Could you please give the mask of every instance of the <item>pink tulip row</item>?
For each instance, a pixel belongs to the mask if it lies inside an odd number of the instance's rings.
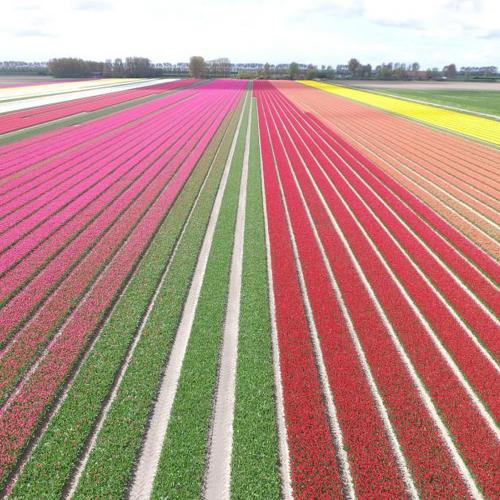
[[[197,92],[196,89],[181,89],[176,93],[135,106],[93,121],[89,121],[79,125],[55,130],[38,135],[0,147],[0,157],[2,161],[0,168],[0,181],[22,169],[52,157],[57,154],[78,146],[86,141],[100,139],[116,129],[127,125],[131,122],[145,119],[148,115],[156,112],[164,107],[172,105],[187,98]]]
[[[15,182],[16,178],[35,171],[46,172],[54,162],[65,155],[69,155],[65,159],[88,153],[90,144],[101,144],[123,129],[147,120],[163,109],[179,104],[197,93],[195,89],[187,89],[154,101],[112,114],[104,118],[73,127],[68,127],[30,138],[20,147],[12,150],[0,148],[0,156],[2,160],[3,174],[0,180],[0,186]],[[9,149],[12,144],[4,147]]]
[[[141,140],[146,128],[154,130],[155,124],[150,121],[147,125],[145,121],[140,125],[135,123],[107,136],[105,141],[95,141],[91,151],[79,151],[75,153],[53,161],[54,166],[49,169],[43,169],[33,170],[10,182],[5,190],[6,194],[2,197],[5,201],[0,208],[0,224],[3,226],[7,224],[6,219],[15,215],[15,220],[21,220],[22,216],[18,215],[20,209],[27,210],[33,210],[43,205],[47,200],[52,199],[64,192],[70,187],[77,184],[97,170],[98,161],[88,161],[96,157],[96,153],[100,152],[98,158],[110,158],[120,155],[120,148],[134,141]]]
[[[180,87],[185,85],[184,81],[180,80],[147,87],[143,87],[99,96],[91,97],[44,106],[32,108],[5,114],[0,117],[0,134],[6,133],[32,126],[67,117],[78,113],[94,111],[135,99],[137,99]]]
[[[58,323],[68,313],[71,305],[66,298],[70,297],[79,298],[83,296],[90,283],[97,277],[114,253],[127,238],[131,228],[135,225],[146,212],[151,201],[169,182],[179,163],[177,158],[182,158],[180,150],[178,157],[174,158],[162,158],[153,162],[157,175],[153,182],[145,189],[140,197],[115,221],[108,232],[97,243],[93,249],[77,266],[43,305],[36,317],[17,333],[12,342],[2,353],[0,360],[0,372],[2,376],[0,383],[0,400],[8,393],[19,377],[27,368],[38,350],[47,342]],[[30,305],[30,295],[23,292],[28,289],[30,291],[34,288],[29,286],[20,292],[21,300],[28,296],[28,304],[24,303],[25,307]],[[186,146],[190,146],[198,138],[193,138]],[[14,303],[13,312],[19,309]],[[42,286],[47,282],[43,279]],[[139,188],[142,182],[137,182]],[[164,162],[168,162],[166,168]],[[10,318],[6,319],[10,323]]]
[[[131,273],[168,210],[222,121],[241,96],[244,84],[240,82],[215,82],[200,92],[199,103],[204,102],[205,108],[198,108],[196,103],[188,101],[184,105],[190,113],[176,139],[169,146],[159,142],[157,152],[145,159],[150,169],[137,182],[142,183],[138,194],[89,253],[84,257],[47,299],[37,315],[20,331],[1,357],[0,380],[9,382],[2,385],[3,400],[8,397],[0,411],[0,478],[8,474],[43,417],[48,406],[52,404],[62,385]],[[19,375],[37,358],[39,363],[25,378],[19,379]],[[4,390],[13,382],[18,389],[14,392]],[[54,325],[62,325],[54,337]],[[94,276],[89,283],[89,274]]]
[[[106,190],[102,196],[88,205],[81,211],[76,214],[67,224],[60,226],[55,232],[52,238],[56,237],[61,244],[73,232],[68,232],[71,227],[71,231],[75,228],[83,228],[84,223],[92,218],[98,210],[106,206],[109,201],[114,199],[114,193],[121,191],[117,188],[121,189],[127,185],[127,176],[121,184],[113,184]],[[161,139],[161,134],[183,122],[188,118],[181,112],[177,112],[175,115],[171,113],[165,113],[164,121],[166,121],[165,127],[158,127],[159,121],[153,126],[157,129],[155,133],[151,135],[148,127],[146,127],[146,135],[142,136],[144,146],[149,145],[154,140],[158,141],[159,136]],[[36,269],[34,266],[34,257],[50,243],[48,240],[48,234],[42,233],[43,240],[37,240],[33,248],[26,257],[23,263],[31,262],[32,264],[27,266],[27,268]],[[17,277],[12,279],[19,282],[24,275],[20,277],[20,268],[10,266],[6,266],[3,271],[9,270],[10,274],[14,273]],[[5,295],[10,291],[3,286],[0,281],[0,301],[4,301]],[[144,154],[147,152],[138,147],[137,152],[134,148],[133,154],[140,151]],[[124,150],[129,155],[123,159],[131,157],[130,151]],[[122,169],[134,163],[130,163],[124,164]],[[197,107],[204,105],[197,100]],[[130,143],[130,149],[137,144]],[[35,262],[44,262],[40,259]],[[11,280],[5,280],[5,275],[3,282]]]
[[[22,318],[30,313],[31,309],[70,268],[70,263],[79,261],[74,257],[82,255],[95,245],[102,234],[112,227],[115,220],[163,170],[163,164],[169,161],[178,154],[176,148],[197,130],[196,121],[209,113],[211,108],[201,101],[201,96],[197,103],[192,101],[175,115],[169,113],[163,119],[163,123],[158,119],[158,128],[152,142],[145,148],[141,151],[128,150],[122,167],[124,174],[100,196],[96,188],[96,198],[71,220],[67,224],[63,224],[55,232],[15,267],[1,280],[2,292],[6,294],[12,293],[14,285],[23,278],[28,278],[33,270],[50,260],[47,267],[19,292],[3,309],[10,312],[0,319],[1,329],[5,334],[4,340],[9,337],[8,333]],[[176,127],[176,131],[166,136],[172,127]],[[53,254],[63,249],[61,253],[51,260]],[[65,247],[68,237],[75,238]],[[162,155],[159,161],[156,159],[160,150]],[[20,306],[24,303],[30,304],[30,308]]]
[[[162,127],[159,120],[156,141],[132,157],[128,152],[128,160],[122,167],[127,170],[120,179],[113,183],[103,195],[97,197],[87,207],[68,223],[63,225],[49,238],[25,259],[21,260],[2,280],[2,293],[12,293],[13,286],[17,286],[22,278],[28,278],[35,268],[48,262],[47,267],[34,278],[4,307],[5,315],[0,321],[1,328],[5,335],[4,339],[8,337],[8,333],[22,318],[31,312],[21,304],[35,305],[60,278],[66,274],[72,261],[76,264],[75,255],[82,255],[98,240],[100,236],[112,226],[114,221],[150,182],[154,180],[161,168],[162,163],[168,161],[177,154],[176,148],[180,142],[196,131],[196,120],[202,118],[208,111],[200,112],[200,107],[204,103],[192,104],[179,114],[179,120],[170,115],[164,118],[167,125]],[[154,161],[161,146],[163,153],[160,162]],[[178,130],[170,135],[166,135],[171,128],[177,126]],[[62,249],[61,253],[51,260],[52,255]],[[67,237],[76,238],[66,245]]]
[[[0,253],[9,248],[13,250],[13,245],[23,236],[37,228],[49,217],[63,209],[67,213],[71,213],[71,201],[75,201],[82,205],[85,197],[80,195],[86,192],[86,196],[92,196],[93,191],[88,192],[94,186],[98,184],[99,189],[105,189],[106,183],[102,180],[110,181],[109,174],[122,165],[124,157],[122,153],[127,152],[131,156],[145,148],[148,143],[146,140],[156,128],[154,123],[142,130],[141,126],[134,127],[139,129],[134,142],[127,132],[123,141],[116,141],[119,146],[116,154],[112,155],[95,147],[91,149],[96,153],[89,156],[84,165],[91,168],[91,174],[81,179],[76,176],[71,163],[66,163],[72,186],[61,193],[58,189],[49,190],[45,195],[37,198],[38,192],[32,190],[17,197],[21,206],[25,205],[22,210],[12,211],[0,221],[0,232],[2,239],[0,246]],[[44,193],[43,184],[38,191]],[[36,210],[37,204],[41,205],[40,210]],[[0,256],[0,261],[5,261]]]
[[[155,119],[158,113],[164,114],[165,108],[144,121],[131,123],[128,127],[124,127],[107,136],[105,141],[94,141],[91,147],[75,152],[71,151],[65,155],[60,155],[49,163],[45,163],[44,167],[28,172],[4,186],[8,194],[1,197],[6,201],[0,206],[0,223],[3,227],[8,226],[9,220],[11,225],[18,224],[23,220],[23,211],[27,216],[33,215],[38,207],[42,207],[67,191],[71,187],[76,185],[96,172],[102,170],[107,173],[107,169],[103,169],[103,165],[115,158],[119,158],[122,150],[129,148],[133,143],[141,144],[143,137],[148,137],[150,131],[154,131],[156,126]],[[181,103],[174,103],[170,108]],[[37,221],[42,220],[37,215]]]
[[[187,118],[181,109],[176,114],[183,117],[183,126],[170,135],[164,135],[170,129],[170,120],[174,117],[170,112],[164,119],[164,126],[159,128],[155,134],[156,141],[149,142],[144,138],[145,147],[128,149],[122,158],[119,168],[121,177],[111,179],[115,182],[108,181],[107,189],[104,193],[104,198],[99,196],[102,192],[103,183],[99,184],[95,189],[87,191],[86,196],[96,192],[96,198],[89,202],[78,215],[85,211],[86,219],[80,217],[65,224],[59,219],[63,216],[58,212],[51,217],[35,231],[31,232],[20,243],[2,255],[4,261],[24,244],[26,252],[31,250],[30,245],[34,248],[39,249],[40,237],[45,246],[56,250],[52,246],[52,226],[65,230],[68,226],[72,226],[74,232],[96,217],[96,209],[104,212],[103,217],[93,223],[91,229],[98,227],[96,223],[104,219],[110,221],[109,215],[113,213],[112,209],[119,206],[122,211],[133,198],[133,193],[140,192],[139,187],[150,181],[157,172],[150,168],[150,164],[161,150],[163,155],[161,161],[166,162],[176,152],[172,145],[177,145],[178,138],[184,138],[186,131],[192,134],[194,120],[198,117],[199,107],[204,104],[191,102],[186,107]],[[19,262],[14,274],[18,276],[24,274],[20,271],[25,261],[20,257],[14,262]],[[16,312],[11,315],[5,315],[7,324],[3,325],[2,331],[8,332],[7,326],[16,316]],[[23,290],[15,299],[19,300],[28,293],[29,287]],[[119,194],[117,203],[113,205],[108,204]],[[76,199],[80,206],[84,195]],[[13,305],[13,310],[21,314],[20,310]],[[110,163],[107,167],[111,170],[114,164]],[[128,191],[123,189],[128,186]],[[24,315],[29,312],[24,310]],[[145,175],[144,167],[147,167]],[[43,279],[41,283],[47,283]],[[192,107],[193,111],[189,112]]]

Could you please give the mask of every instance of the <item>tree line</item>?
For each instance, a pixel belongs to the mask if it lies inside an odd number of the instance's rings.
[[[383,63],[374,68],[369,64],[364,65],[355,58],[351,58],[345,68],[340,66],[343,76],[348,76],[355,79],[373,79],[390,80],[419,79],[428,79],[440,77],[445,77],[451,79],[456,78],[458,73],[455,63],[444,66],[441,70],[437,67],[421,70],[419,62],[408,63],[410,64],[397,62]]]
[[[383,63],[374,67],[370,64],[362,64],[355,58],[351,58],[346,65],[338,65],[335,70],[332,66],[323,66],[319,68],[310,64],[306,66],[293,62],[274,66],[267,63],[259,66],[258,70],[240,70],[236,74],[233,70],[232,76],[244,79],[251,79],[258,78],[262,79],[287,78],[292,80],[299,79],[330,79],[341,78],[364,79],[396,80],[413,79],[428,79],[441,77],[456,78],[458,73],[455,64],[446,65],[442,70],[433,67],[421,72],[419,62],[408,63]],[[190,74],[195,78],[231,77],[231,62],[227,59],[220,59],[208,62],[201,56],[194,56],[190,58],[189,68]]]
[[[57,78],[83,78],[95,76],[123,78],[121,77],[152,77],[157,75],[156,69],[148,58],[140,57],[127,57],[124,61],[118,58],[113,61],[109,60],[102,62],[67,57],[51,59],[48,63],[48,70],[50,74]]]
[[[227,58],[220,58],[209,61],[207,61],[201,56],[191,56],[189,64],[189,74],[195,78],[221,78],[234,76],[232,74],[232,68],[231,61]]]
[[[239,69],[238,72],[233,71],[231,61],[227,58],[223,58],[207,61],[201,56],[191,56],[189,64],[189,74],[195,78],[203,78],[234,77],[242,79],[249,79],[260,78],[264,79],[277,78],[288,78],[293,79],[316,76],[315,68],[311,64],[305,68],[301,68],[299,64],[295,62],[275,66],[268,63],[261,65],[257,70],[243,69]]]
[[[434,67],[422,71],[419,62],[407,63],[391,62],[378,65],[374,67],[370,64],[362,64],[357,58],[351,58],[348,63],[337,67],[305,65],[296,62],[275,65],[267,64],[232,65],[228,58],[220,58],[208,61],[201,56],[192,56],[188,65],[183,65],[182,69],[176,71],[174,76],[190,73],[194,78],[224,78],[233,77],[245,79],[259,78],[264,79],[330,79],[341,78],[391,80],[446,78],[468,77],[467,72],[462,71],[458,72],[455,64],[448,64],[441,69]],[[48,73],[58,78],[113,77],[117,78],[134,77],[154,77],[171,75],[170,65],[155,65],[146,57],[128,57],[123,60],[119,58],[103,62],[67,57],[51,59],[47,65]],[[12,72],[12,64],[5,68],[0,68],[0,72]],[[44,68],[30,68],[30,70],[39,72]]]

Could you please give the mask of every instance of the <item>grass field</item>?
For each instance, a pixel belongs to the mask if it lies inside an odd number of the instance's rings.
[[[430,103],[458,108],[474,112],[496,115],[500,118],[500,91],[476,90],[471,91],[461,90],[412,90],[389,87],[390,88],[381,88],[373,89],[372,91],[405,98],[418,100]]]

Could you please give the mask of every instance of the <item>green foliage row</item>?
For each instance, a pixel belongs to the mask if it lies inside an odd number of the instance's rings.
[[[233,447],[231,492],[232,498],[241,500],[255,498],[277,499],[280,495],[277,448],[276,419],[274,400],[274,386],[271,344],[271,326],[270,322],[265,234],[261,178],[260,149],[256,106],[253,102],[253,115],[249,162],[242,284],[236,387],[235,410],[233,429]]]
[[[207,453],[208,436],[215,392],[218,365],[229,285],[229,279],[235,227],[238,204],[249,106],[245,110],[213,238],[206,269],[179,381],[157,473],[155,479],[152,498],[186,499],[200,497]]]

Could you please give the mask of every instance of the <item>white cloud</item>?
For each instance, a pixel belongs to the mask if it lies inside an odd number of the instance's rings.
[[[78,10],[92,10],[97,11],[104,10],[108,10],[112,8],[112,4],[108,1],[104,0],[84,0],[76,2],[75,7]]]
[[[498,32],[500,20],[500,2],[496,0],[354,0],[312,0],[305,2],[298,0],[284,0],[279,2],[271,1],[265,2],[270,6],[275,6],[286,15],[300,16],[308,13],[327,14],[331,12],[355,15],[377,24],[396,27],[411,28],[426,31],[433,33],[440,31],[456,33],[458,29],[461,33],[476,36],[485,36],[485,34]]]
[[[402,2],[395,0],[386,0],[382,2],[375,0],[363,0],[363,14],[369,20],[395,26],[401,26],[412,27],[423,30],[432,35],[439,34],[454,36],[464,35],[481,36],[498,30],[498,24],[500,20],[500,3],[495,0],[420,0],[413,2]]]
[[[53,35],[40,29],[34,28],[32,29],[24,29],[14,30],[13,33],[16,37],[46,37],[51,38],[55,35]]]
[[[284,62],[295,59],[305,62],[336,64],[355,56],[366,62],[375,63],[392,60],[410,61],[417,60],[424,66],[440,65],[454,61],[458,64],[500,64],[500,35],[498,24],[500,17],[500,0],[420,0],[416,1],[388,0],[183,0],[51,0],[36,3],[32,0],[3,0],[0,21],[0,44],[3,58],[36,60],[68,55],[99,59],[140,55],[148,56],[154,60],[175,62],[186,60],[193,54],[200,54],[208,58],[226,56],[235,61],[255,61]],[[32,40],[37,32],[36,45]]]

